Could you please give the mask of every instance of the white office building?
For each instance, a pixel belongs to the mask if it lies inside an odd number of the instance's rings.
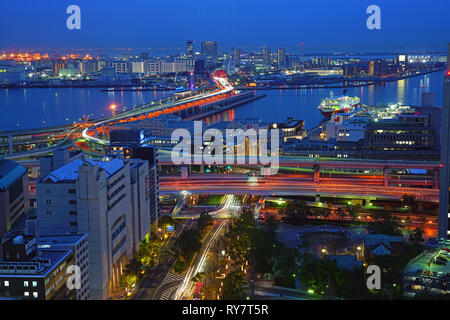
[[[107,299],[112,291],[119,287],[119,279],[128,261],[133,255],[133,251],[138,249],[139,241],[143,239],[150,230],[149,195],[147,190],[148,170],[147,160],[137,160],[109,159],[101,161],[75,159],[71,162],[41,178],[37,185],[37,202],[41,233],[51,234],[56,232],[60,234],[88,233],[90,293],[91,299]]]

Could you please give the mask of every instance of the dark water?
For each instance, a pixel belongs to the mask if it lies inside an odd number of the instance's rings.
[[[115,92],[101,92],[99,88],[33,88],[31,89],[0,89],[0,130],[7,130],[37,128],[59,125],[68,124],[78,121],[84,116],[88,116],[96,118],[112,114],[112,110],[109,108],[111,104],[116,104],[119,110],[125,107],[129,109],[154,100],[157,100],[170,94],[171,93],[165,91]]]
[[[131,108],[167,96],[169,92],[146,91],[142,92],[116,92],[112,93],[102,92],[98,88],[80,89],[71,88],[57,89],[0,89],[0,130],[9,130],[42,127],[73,123],[84,116],[99,117],[112,113],[109,107],[114,102],[120,109],[124,107]],[[267,97],[224,112],[208,119],[208,123],[224,120],[232,120],[238,117],[259,118],[266,122],[281,121],[291,116],[297,119],[303,119],[307,128],[313,127],[321,121],[321,115],[317,108],[322,98],[330,96],[331,91],[336,96],[341,95],[343,89],[307,89],[305,90],[280,90],[258,91],[256,93],[266,93]],[[360,88],[350,88],[347,94],[353,96],[359,96],[363,104],[372,105],[395,103],[401,103],[405,105],[420,105],[422,92],[435,91],[435,104],[441,106],[443,98],[443,79],[444,71],[431,74],[379,85]]]
[[[284,121],[289,116],[299,119],[305,120],[305,125],[308,129],[317,125],[322,118],[321,114],[317,108],[322,98],[329,97],[331,92],[336,96],[342,95],[344,89],[306,89],[304,90],[278,90],[256,91],[256,93],[266,93],[267,97],[238,107],[232,111],[226,111],[213,117],[209,117],[207,121],[213,123],[222,120],[231,120],[240,117],[255,118],[259,118],[266,122]],[[404,105],[414,105],[419,106],[421,103],[421,92],[435,92],[435,105],[442,106],[443,96],[443,80],[444,72],[437,72],[428,75],[372,86],[357,88],[348,88],[347,95],[360,97],[362,103],[368,105],[386,105],[389,103],[400,103]]]

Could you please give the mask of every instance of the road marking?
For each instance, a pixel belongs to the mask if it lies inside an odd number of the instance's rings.
[[[184,277],[183,275],[176,275],[170,272],[169,272],[164,279],[162,283],[163,285],[172,282],[181,281],[185,278]]]

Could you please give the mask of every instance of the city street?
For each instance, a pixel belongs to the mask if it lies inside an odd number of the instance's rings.
[[[151,300],[155,299],[159,300],[164,294],[166,289],[180,281],[177,277],[173,277],[170,272],[176,260],[169,252],[170,248],[183,231],[188,230],[194,225],[194,220],[191,219],[186,221],[182,227],[178,230],[176,232],[163,248],[157,265],[153,268],[147,271],[144,277],[140,282],[134,294],[130,299],[137,300]]]
[[[203,245],[201,251],[196,254],[194,258],[193,262],[188,270],[184,279],[182,285],[177,292],[175,296],[175,300],[183,300],[190,299],[195,285],[191,280],[196,274],[203,271],[208,254],[214,243],[225,231],[229,220],[216,220],[215,224],[203,241]]]

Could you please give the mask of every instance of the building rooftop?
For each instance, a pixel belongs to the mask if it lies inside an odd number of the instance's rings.
[[[80,159],[75,159],[75,160],[60,168],[52,172],[42,180],[44,181],[61,182],[73,181],[78,179],[79,166],[86,165],[93,166],[98,165],[101,169],[105,170],[107,178],[114,174],[124,166],[124,160],[120,159],[113,159],[110,161],[97,161],[90,159],[84,161]]]
[[[65,249],[47,249],[45,250],[39,250],[39,256],[35,257],[32,261],[22,262],[10,262],[0,261],[0,275],[11,277],[31,277],[42,276],[44,277],[50,272],[59,264],[61,260],[65,259],[73,251]]]
[[[38,248],[39,249],[48,249],[53,247],[51,246],[71,245],[76,244],[81,241],[84,237],[88,237],[87,236],[86,234],[64,234],[60,235],[39,235]]]
[[[26,169],[19,164],[13,161],[7,160],[0,158],[0,191],[4,191],[6,190],[26,173]]]

